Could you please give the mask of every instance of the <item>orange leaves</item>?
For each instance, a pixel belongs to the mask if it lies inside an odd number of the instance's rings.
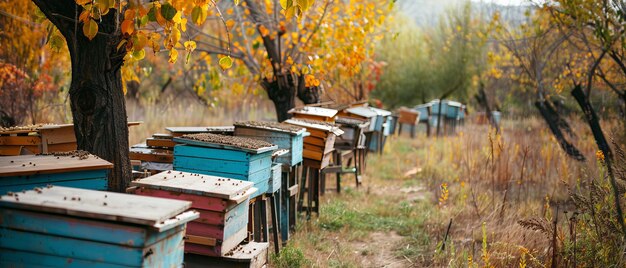
[[[121,30],[123,34],[131,35],[134,31],[134,21],[130,19],[125,19],[121,24]]]
[[[265,37],[265,36],[269,35],[270,31],[263,25],[261,24],[258,28],[260,34]]]
[[[89,40],[92,40],[96,35],[98,31],[98,25],[94,20],[90,19],[88,19],[87,22],[84,22],[82,27],[83,33]]]

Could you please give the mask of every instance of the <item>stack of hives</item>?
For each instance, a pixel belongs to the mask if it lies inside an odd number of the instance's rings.
[[[0,267],[180,267],[183,263],[183,240],[187,222],[200,216],[194,211],[184,212],[190,207],[191,202],[173,200],[55,186],[49,186],[17,193],[12,193],[0,197]]]
[[[295,228],[296,214],[296,195],[298,190],[297,173],[297,166],[303,161],[303,140],[306,132],[305,128],[288,124],[272,122],[261,122],[249,121],[235,123],[235,136],[248,137],[265,141],[277,145],[280,150],[288,150],[288,153],[280,156],[274,160],[277,164],[272,167],[273,169],[270,186],[269,193],[273,195],[281,187],[280,217],[279,217],[282,241],[289,240],[289,230]]]
[[[113,166],[112,164],[95,156],[83,151],[74,151],[70,152],[54,153],[50,155],[29,155],[0,157],[0,195],[9,192],[17,192],[32,189],[36,187],[44,187],[48,185],[55,185],[97,190],[104,190],[108,189],[108,175]]]
[[[134,192],[141,195],[191,201],[191,207],[200,213],[200,217],[188,224],[185,246],[185,252],[209,256],[216,256],[220,257],[227,256],[247,237],[248,211],[248,204],[250,197],[257,189],[252,187],[254,183],[228,178],[177,171],[165,171],[156,175],[132,182],[132,185],[138,187]]]
[[[174,169],[187,172],[204,174],[249,181],[253,182],[255,187],[259,190],[253,197],[265,193],[269,188],[268,182],[271,175],[272,155],[273,151],[277,149],[277,146],[267,142],[248,138],[206,133],[200,134],[190,134],[175,138],[174,141],[182,144],[175,146],[174,153]]]
[[[285,121],[285,123],[306,128],[310,135],[304,138],[303,151],[304,165],[312,168],[322,169],[328,165],[331,158],[336,137],[343,134],[343,132],[338,126],[332,123],[321,121],[311,120],[290,119]]]

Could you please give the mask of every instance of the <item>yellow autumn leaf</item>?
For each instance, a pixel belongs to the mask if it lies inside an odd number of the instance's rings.
[[[178,55],[178,51],[174,48],[172,48],[171,50],[170,48],[169,59],[168,61],[171,63],[175,63],[177,59]]]
[[[81,6],[85,5],[92,2],[90,1],[92,0],[76,0],[76,2],[75,0],[76,4],[81,5]]]
[[[219,62],[220,67],[224,70],[231,68],[233,63],[232,58],[229,56],[227,56],[220,59]]]
[[[270,31],[263,25],[260,25],[258,28],[260,33],[261,33],[262,36],[266,36],[269,35]]]
[[[83,26],[83,34],[90,40],[92,40],[96,35],[98,31],[98,24],[93,20],[89,19],[88,22],[84,23]]]

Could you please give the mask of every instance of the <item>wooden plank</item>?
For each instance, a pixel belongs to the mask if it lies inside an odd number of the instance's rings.
[[[183,232],[180,231],[172,235],[152,248],[133,248],[116,245],[66,237],[56,236],[50,236],[43,234],[26,232],[2,228],[0,234],[4,238],[0,240],[0,248],[4,248],[21,251],[26,251],[57,256],[68,257],[90,261],[105,260],[109,263],[120,265],[125,265],[138,267],[145,263],[150,255],[163,254],[167,252],[173,246],[175,247],[183,242]],[[151,251],[157,254],[145,254]],[[163,258],[164,256],[157,257],[158,255],[151,258]]]
[[[200,245],[192,243],[185,243],[185,253],[191,253],[210,256],[223,256],[229,252],[233,249],[247,237],[247,228],[243,228],[223,242],[219,245],[215,246],[210,246]]]
[[[0,194],[5,194],[11,192],[19,192],[27,190],[31,190],[37,187],[43,188],[49,185],[68,187],[84,189],[95,190],[108,190],[108,180],[107,176],[102,178],[91,178],[75,180],[60,181],[45,183],[38,183],[28,184],[14,185],[0,186]]]
[[[316,160],[321,161],[324,154],[321,152],[314,151],[308,150],[305,149],[303,152],[303,156],[305,159]]]
[[[163,147],[170,148],[174,147],[177,143],[170,139],[161,139],[151,138],[147,138],[146,141],[146,145],[150,147]]]
[[[56,267],[77,268],[87,267],[94,268],[128,268],[128,266],[109,263],[107,263],[101,260],[84,260],[71,257],[63,257],[25,251],[21,251],[1,248],[0,251],[0,267],[10,267],[17,268],[15,267],[44,268]]]
[[[39,133],[40,133],[43,144],[48,144],[48,145],[52,144],[69,143],[76,143],[76,139],[74,131],[74,127],[73,124],[67,124],[63,125],[56,125],[46,126],[39,129]]]
[[[206,267],[206,263],[210,263],[212,267],[227,268],[259,268],[266,267],[269,248],[269,243],[265,242],[257,243],[259,242],[252,242],[239,245],[232,255],[220,257],[212,256],[206,256],[194,254],[185,254],[185,268],[197,268]]]
[[[41,143],[41,138],[37,136],[0,136],[0,145],[37,145]]]
[[[190,243],[208,246],[213,246],[217,245],[217,241],[215,238],[205,237],[200,236],[192,235],[187,234],[185,237],[185,241],[188,243]]]
[[[22,145],[3,145],[1,146],[0,147],[0,156],[15,156],[20,155],[22,149],[25,149],[35,154],[41,153],[39,146],[35,145],[24,146]]]
[[[170,134],[156,133],[152,135],[153,138],[158,139],[171,139],[174,137]]]
[[[187,226],[187,234],[216,238],[219,242],[228,240],[231,236],[236,235],[238,231],[242,229],[246,229],[248,224],[248,215],[247,213],[244,215],[242,214],[235,218],[229,219],[229,222],[226,224],[215,225],[207,224],[196,221],[190,222]],[[245,204],[241,204],[238,206],[248,206]]]
[[[130,148],[129,156],[131,160],[138,160],[151,162],[166,163],[172,163],[174,159],[173,152],[170,150],[158,149],[142,148],[134,146]]]
[[[173,233],[185,230],[185,224],[180,224],[175,227],[165,231],[160,232],[137,225],[132,225],[114,222],[102,221],[70,216],[36,212],[14,209],[2,209],[0,212],[0,227],[12,229],[27,232],[32,232],[55,236],[70,237],[87,240],[130,247],[142,247],[151,245]]]
[[[195,174],[179,171],[165,171],[158,174],[131,182],[131,185],[153,189],[170,191],[174,192],[214,197],[230,200],[238,200],[253,186],[252,182],[238,180],[215,176]]]
[[[229,145],[221,144],[211,143],[195,140],[183,138],[176,137],[172,139],[176,142],[197,146],[212,148],[225,149],[241,151],[249,152],[253,153],[258,154],[275,150],[278,148],[276,145],[255,149],[251,149],[238,147]]]
[[[325,154],[333,150],[334,150],[334,146],[327,146],[323,147],[315,145],[313,145],[305,143],[304,146],[304,150],[314,151],[315,152],[319,152],[323,154]]]
[[[308,115],[317,117],[322,118],[333,118],[338,112],[337,110],[333,109],[318,107],[314,107],[304,106],[306,107],[294,108],[292,109],[287,112],[296,115],[294,116],[301,115]]]
[[[95,156],[91,155],[86,159],[79,159],[79,157],[65,156],[41,155],[26,155],[20,156],[0,157],[0,177],[17,176],[21,176],[37,174],[44,174],[66,172],[105,169],[110,169],[114,166],[106,161]]]
[[[153,225],[166,220],[179,214],[191,206],[191,202],[139,196],[126,194],[88,190],[56,186],[42,188],[38,191],[32,190],[10,196],[6,195],[0,197],[0,207],[21,208],[37,211],[54,213],[96,219],[116,221],[146,225]]]

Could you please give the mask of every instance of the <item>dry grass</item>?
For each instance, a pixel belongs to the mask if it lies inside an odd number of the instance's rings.
[[[350,175],[347,190],[340,195],[329,194],[322,198],[322,209],[319,218],[303,222],[289,246],[301,250],[310,262],[306,266],[325,267],[379,267],[387,265],[403,267],[444,266],[460,267],[489,265],[497,267],[518,266],[522,258],[531,267],[548,265],[552,250],[549,236],[541,232],[525,228],[517,221],[533,218],[543,218],[550,225],[557,206],[562,219],[567,218],[561,213],[574,210],[567,191],[584,183],[586,175],[596,173],[595,157],[596,147],[588,128],[581,122],[575,122],[573,128],[579,131],[573,141],[589,160],[583,163],[572,160],[560,148],[542,122],[534,117],[520,120],[503,122],[502,135],[497,135],[486,126],[468,124],[460,130],[458,135],[431,139],[422,134],[412,140],[406,137],[394,138],[389,141],[382,157],[370,154],[365,187],[355,190]],[[381,247],[372,236],[380,233],[401,236],[391,247]],[[453,222],[444,251],[440,249],[450,218]],[[390,259],[380,261],[376,257],[386,250],[391,250]],[[566,230],[566,220],[560,220],[560,231]]]

